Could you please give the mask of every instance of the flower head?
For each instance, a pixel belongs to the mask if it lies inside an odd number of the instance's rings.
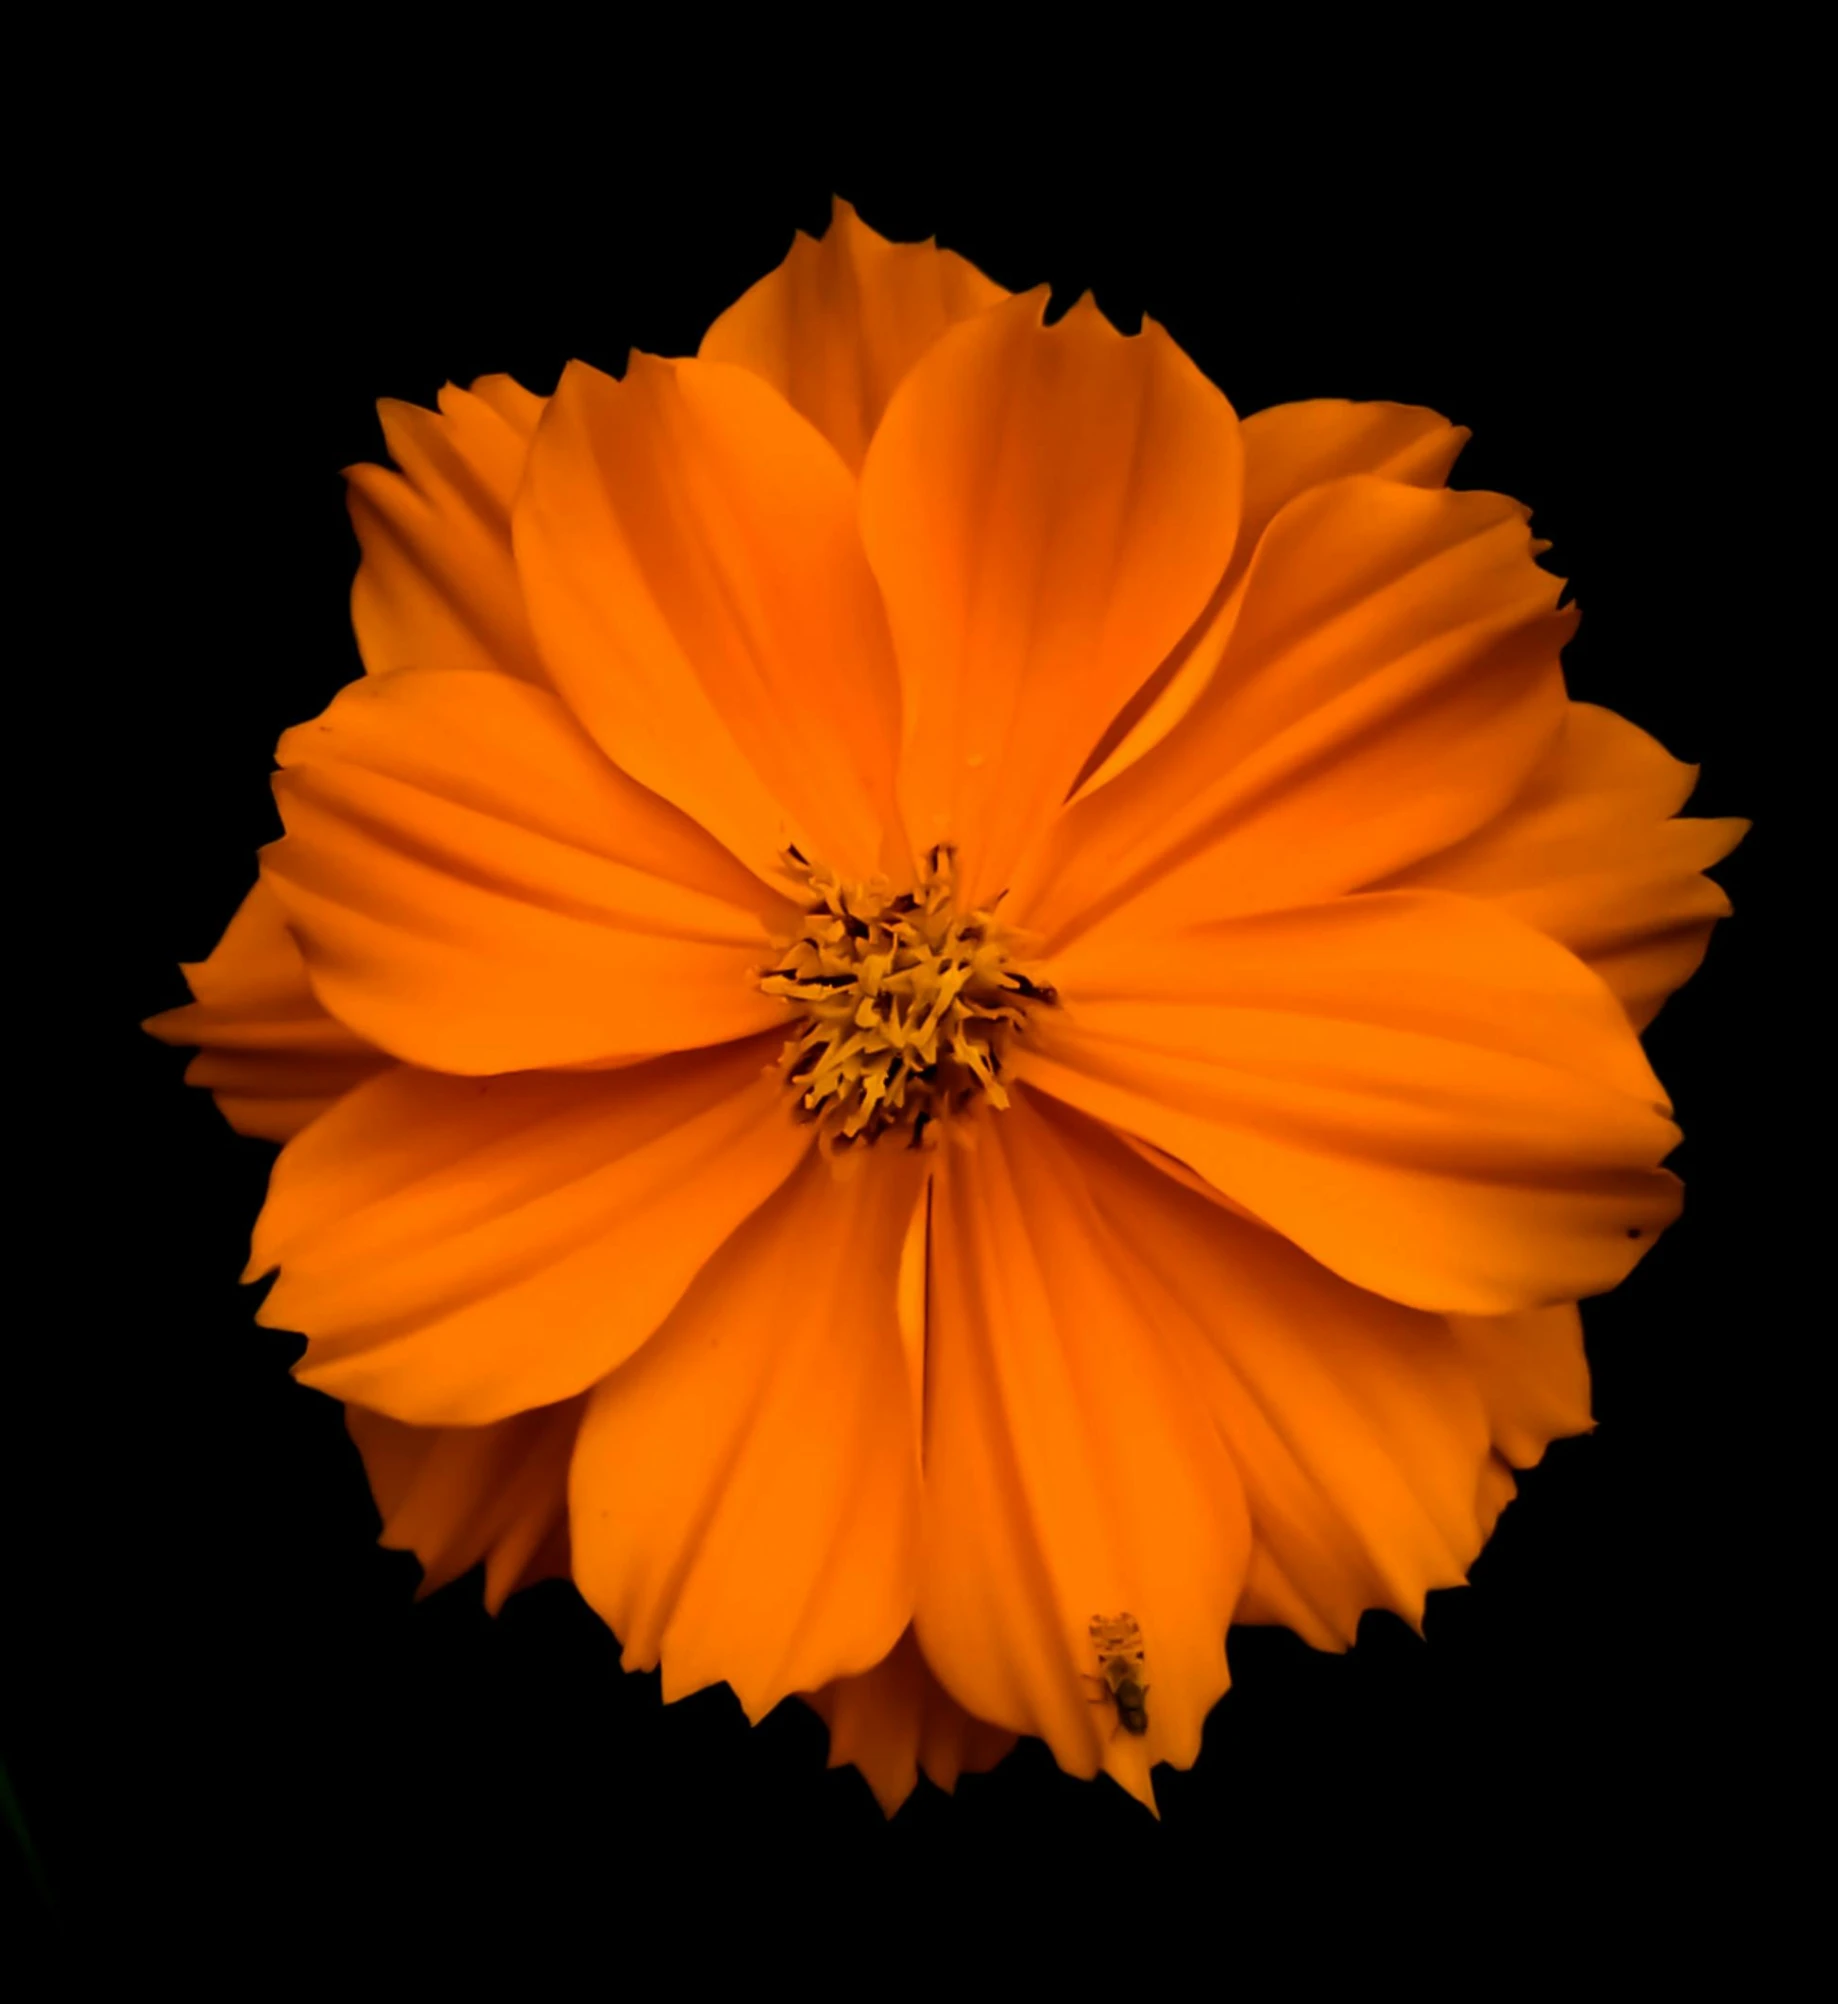
[[[259,1319],[306,1335],[301,1378],[346,1402],[391,1542],[416,1551],[431,1586],[483,1562],[490,1605],[530,1578],[566,1573],[670,1697],[726,1680],[753,1717],[802,1694],[891,1810],[923,1771],[945,1785],[1033,1733],[1075,1774],[1105,1770],[1152,1807],[1151,1766],[1193,1762],[1234,1621],[1276,1622],[1341,1649],[1369,1607],[1420,1618],[1428,1591],[1463,1580],[1522,1467],[1590,1420],[1576,1301],[1616,1285],[1678,1211],[1670,1110],[1637,1034],[1697,963],[1725,899],[1704,875],[1746,824],[1676,819],[1694,776],[1630,723],[1566,696],[1559,653],[1575,624],[1517,502],[1444,484],[1466,434],[1425,409],[1314,401],[1240,418],[1158,326],[1123,335],[1087,300],[1049,326],[1044,292],[1010,296],[949,252],[883,241],[846,209],[715,322],[694,360],[634,356],[620,380],[574,363],[546,401],[499,377],[382,415],[395,466],[351,472],[363,678],[279,745],[281,836],[184,1007],[154,1020],[239,1127],[282,1142],[246,1277],[277,1276]]]

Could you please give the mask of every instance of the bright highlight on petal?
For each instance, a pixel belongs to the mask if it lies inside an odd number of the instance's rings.
[[[693,361],[634,356],[620,379],[573,362],[546,403],[500,375],[441,392],[439,411],[380,407],[394,465],[349,473],[362,560],[351,604],[367,675],[278,746],[281,836],[182,1006],[149,1019],[241,1131],[282,1141],[244,1278],[275,1277],[257,1320],[305,1335],[301,1380],[343,1401],[384,1525],[434,1588],[482,1565],[488,1608],[531,1580],[567,1575],[668,1698],[726,1681],[753,1719],[800,1696],[891,1815],[925,1775],[946,1790],[1032,1733],[1075,1775],[1107,1774],[1153,1811],[1152,1768],[1195,1761],[1234,1623],[1277,1623],[1337,1651],[1374,1609],[1422,1626],[1428,1595],[1464,1582],[1524,1468],[1593,1422],[1578,1300],[1617,1285],[1680,1210],[1671,1109],[1638,1039],[1730,906],[1707,876],[1748,823],[1680,818],[1696,775],[1629,722],[1568,698],[1559,654],[1576,623],[1519,501],[1445,486],[1467,432],[1424,408],[1320,399],[1239,418],[1158,325],[1125,337],[1086,300],[1048,327],[1045,289],[1013,297],[952,252],[884,241],[843,204],[711,327]]]

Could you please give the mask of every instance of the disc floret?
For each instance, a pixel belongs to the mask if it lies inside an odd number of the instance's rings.
[[[957,907],[955,856],[948,844],[927,852],[913,889],[895,892],[886,878],[850,883],[789,849],[788,862],[807,881],[811,898],[801,930],[786,942],[761,986],[798,1009],[801,1016],[780,1063],[804,1116],[818,1122],[830,1148],[870,1143],[899,1128],[914,1147],[929,1145],[946,1124],[985,1102],[1002,1109],[1010,1102],[1002,1077],[1007,1042],[1025,1031],[1028,1005],[1055,1003],[1055,993],[1016,966],[1034,943],[996,917],[1001,900],[966,914]]]

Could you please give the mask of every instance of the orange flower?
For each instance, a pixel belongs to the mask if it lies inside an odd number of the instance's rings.
[[[1558,656],[1575,623],[1515,501],[1444,485],[1465,433],[1425,409],[1323,400],[1239,418],[1158,326],[1123,336],[1086,300],[1049,328],[1043,291],[1011,297],[949,252],[883,241],[846,210],[715,322],[692,361],[635,356],[620,381],[574,363],[546,403],[499,376],[381,416],[395,465],[349,476],[363,558],[352,606],[367,677],[281,741],[275,788],[286,831],[183,1007],[153,1021],[241,1129],[283,1141],[246,1278],[279,1272],[258,1319],[307,1336],[300,1377],[346,1402],[391,1542],[418,1553],[430,1587],[483,1561],[490,1606],[528,1579],[567,1572],[669,1699],[725,1679],[753,1718],[802,1693],[891,1812],[923,1770],[945,1786],[1033,1733],[1075,1774],[1104,1769],[1152,1808],[1151,1765],[1194,1761],[1234,1621],[1285,1623],[1322,1648],[1345,1648],[1369,1607],[1419,1620],[1428,1592],[1463,1580],[1524,1465],[1591,1422],[1576,1300],[1615,1286],[1679,1209],[1669,1108],[1636,1034],[1697,963],[1726,900],[1704,876],[1746,824],[1675,819],[1695,776],[1628,722],[1567,698]]]

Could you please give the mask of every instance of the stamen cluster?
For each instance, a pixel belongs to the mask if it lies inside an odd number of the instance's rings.
[[[999,1109],[1009,1103],[1001,1074],[1006,1041],[1024,1030],[1028,1003],[1054,1003],[1056,994],[1010,964],[1026,942],[996,920],[996,905],[961,915],[956,908],[954,853],[943,844],[925,857],[915,889],[894,893],[885,878],[849,884],[790,849],[790,861],[808,880],[813,900],[799,935],[785,943],[777,966],[762,978],[763,990],[798,1006],[803,1016],[780,1061],[804,1115],[822,1124],[824,1143],[833,1148],[873,1142],[895,1127],[910,1134],[910,1146],[931,1145],[942,1123],[986,1100]]]

